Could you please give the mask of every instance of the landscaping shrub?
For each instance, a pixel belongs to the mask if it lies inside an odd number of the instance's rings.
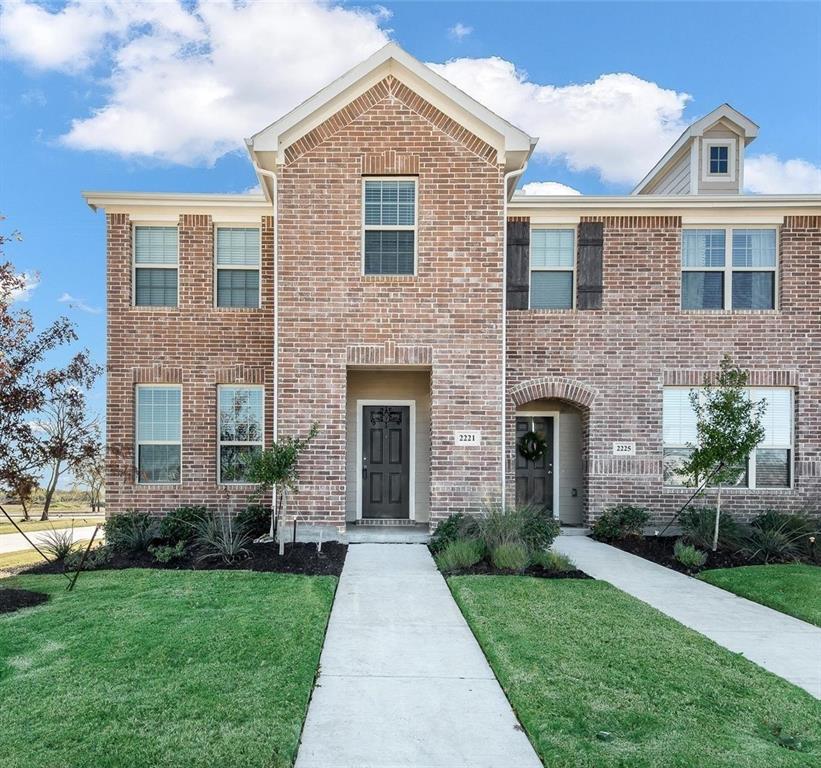
[[[250,536],[242,528],[232,523],[231,517],[217,517],[211,516],[199,524],[197,531],[196,542],[203,552],[198,559],[220,558],[228,565],[249,554],[247,547],[251,542]]]
[[[235,517],[235,524],[254,539],[266,534],[270,531],[271,523],[271,508],[260,505],[250,505]]]
[[[531,559],[531,564],[538,566],[548,571],[559,572],[566,572],[576,570],[576,565],[570,558],[563,554],[550,550],[545,550],[535,553]]]
[[[606,541],[615,541],[624,539],[630,536],[641,536],[650,516],[649,511],[643,507],[620,504],[607,509],[594,523],[592,527],[592,534],[595,539]]]
[[[494,566],[499,570],[522,571],[526,568],[530,560],[530,554],[527,548],[523,543],[510,541],[498,544],[491,550],[491,559]]]
[[[691,545],[685,543],[683,540],[679,539],[674,543],[674,558],[681,564],[690,570],[697,570],[705,565],[707,558],[707,553],[700,550]]]
[[[74,552],[78,545],[74,540],[73,526],[69,529],[52,529],[43,533],[40,541],[39,548],[54,561],[62,562]]]
[[[679,518],[683,538],[685,542],[701,549],[711,549],[713,540],[716,510],[712,508],[687,508]],[[719,519],[719,532],[718,543],[720,549],[734,551],[738,549],[742,540],[742,529],[735,519],[727,512],[723,512]]]
[[[159,528],[159,536],[173,545],[179,542],[190,543],[196,538],[198,525],[210,515],[205,506],[181,506],[170,512],[161,520]]]
[[[485,545],[480,539],[472,538],[465,538],[452,541],[436,555],[436,562],[440,570],[447,572],[469,568],[482,560],[485,555]]]
[[[450,515],[445,519],[439,522],[430,539],[429,546],[434,554],[443,551],[450,543],[462,538],[474,538],[478,532],[478,525],[475,517],[471,515],[462,513],[455,513]]]
[[[106,564],[113,558],[113,551],[111,547],[104,544],[91,550],[86,558],[83,566],[84,570],[93,570]],[[84,553],[84,549],[75,549],[65,560],[65,567],[67,571],[78,569]]]
[[[187,547],[185,541],[179,541],[173,545],[166,545],[150,546],[149,551],[152,555],[155,561],[165,564],[184,556]]]
[[[123,551],[135,553],[147,551],[149,545],[159,536],[159,525],[156,519],[145,513],[131,511],[110,517],[104,523],[106,543],[115,551]]]
[[[795,531],[795,521],[788,519],[793,516],[785,516],[780,522],[775,522],[772,518],[768,519],[766,527],[750,526],[741,544],[741,548],[745,555],[752,560],[762,560],[765,564],[772,560],[781,561],[799,560],[808,551],[809,543],[809,536],[806,530]]]
[[[549,548],[559,531],[559,524],[548,512],[533,505],[511,508],[506,508],[499,504],[487,504],[484,513],[478,520],[479,533],[489,551],[502,544],[522,544],[529,553]]]

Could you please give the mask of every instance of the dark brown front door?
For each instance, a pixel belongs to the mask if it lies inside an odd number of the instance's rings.
[[[516,505],[536,505],[552,512],[553,508],[553,448],[554,434],[552,417],[516,417]],[[530,431],[540,435],[545,442],[545,449],[539,458],[532,460],[521,455],[519,448],[521,438]]]
[[[363,424],[362,509],[362,518],[387,518],[396,519],[409,517],[410,462],[409,457],[410,435],[410,406],[365,405],[362,412]]]

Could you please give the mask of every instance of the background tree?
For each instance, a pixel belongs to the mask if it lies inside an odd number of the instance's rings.
[[[690,479],[692,485],[717,486],[715,523],[712,550],[716,551],[718,544],[722,488],[726,485],[735,485],[746,470],[749,455],[764,439],[764,429],[760,421],[766,408],[766,401],[753,402],[747,391],[748,374],[736,366],[729,356],[725,354],[714,386],[710,375],[705,376],[703,389],[690,391],[690,400],[697,419],[697,444],[691,445],[691,455],[681,469]]]
[[[288,491],[296,492],[298,477],[298,459],[318,432],[318,424],[313,423],[306,438],[287,437],[272,443],[271,447],[262,451],[248,463],[248,480],[258,486],[257,498],[260,499],[268,493],[272,493],[271,525],[269,535],[273,540],[275,531],[275,522],[279,514],[279,553],[284,555],[284,536],[281,528],[285,518]]]
[[[100,511],[102,504],[102,496],[105,486],[106,464],[106,454],[105,447],[100,443],[99,448],[96,452],[80,461],[73,471],[76,487],[83,488],[87,491],[92,514]]]
[[[33,489],[32,480],[36,480],[53,455],[70,453],[66,441],[44,440],[38,433],[38,420],[47,421],[41,414],[48,403],[53,406],[58,400],[74,401],[71,414],[76,415],[76,397],[68,393],[73,389],[83,390],[91,386],[102,369],[91,364],[87,351],[76,354],[65,367],[43,370],[41,366],[47,354],[56,348],[77,341],[76,329],[66,317],[59,318],[42,331],[36,331],[30,311],[14,306],[15,300],[26,287],[26,276],[16,271],[12,263],[2,259],[4,245],[20,238],[19,233],[0,235],[0,484],[17,496],[28,487],[27,499]],[[68,437],[82,438],[83,431],[69,430]]]

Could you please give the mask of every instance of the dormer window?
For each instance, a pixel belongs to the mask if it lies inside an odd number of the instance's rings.
[[[710,175],[727,175],[729,171],[729,146],[725,145],[711,145],[709,148],[709,171]]]

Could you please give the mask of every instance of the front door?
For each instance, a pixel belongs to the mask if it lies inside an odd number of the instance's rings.
[[[364,405],[362,413],[363,420],[362,518],[399,519],[409,517],[410,460],[409,452],[410,440],[410,406]]]
[[[554,439],[553,418],[535,416],[523,417],[519,416],[516,420],[516,505],[535,505],[552,513],[553,509],[553,445]],[[523,456],[520,447],[522,438],[532,431],[544,441],[544,449],[537,458]]]

